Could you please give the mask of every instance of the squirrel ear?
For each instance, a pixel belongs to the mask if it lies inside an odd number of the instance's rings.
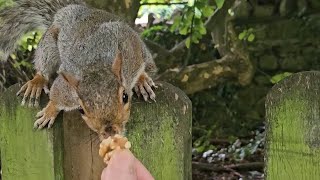
[[[121,72],[122,60],[122,56],[120,52],[117,52],[117,54],[114,61],[113,60],[112,68],[112,72],[115,74],[119,81],[121,81],[122,77],[121,79]]]
[[[59,73],[62,75],[62,76],[72,87],[77,88],[79,84],[79,80],[75,78],[72,74],[64,72]]]

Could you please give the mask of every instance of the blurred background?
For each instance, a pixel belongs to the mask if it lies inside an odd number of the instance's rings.
[[[295,72],[320,69],[320,0],[184,0],[86,0],[90,5],[119,15],[139,32],[150,50],[159,68],[158,79],[169,82],[182,89],[192,99],[193,107],[193,179],[197,180],[218,179],[264,179],[263,168],[265,117],[264,103],[266,95],[273,85]],[[43,32],[35,31],[24,36],[19,43],[18,49],[5,61],[0,61],[0,92],[16,83],[22,83],[32,78],[34,73],[32,59],[35,50]],[[0,0],[0,9],[13,3],[8,0]]]

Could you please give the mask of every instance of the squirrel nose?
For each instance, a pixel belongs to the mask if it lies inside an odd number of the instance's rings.
[[[111,126],[108,126],[104,127],[104,128],[102,132],[101,131],[101,136],[106,139],[107,138],[110,136],[112,136],[116,134],[112,127]]]

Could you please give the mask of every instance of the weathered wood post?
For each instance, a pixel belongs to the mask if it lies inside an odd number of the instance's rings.
[[[315,180],[320,179],[320,93],[320,72],[314,72],[304,72],[295,74],[274,86],[269,94],[268,94],[266,102],[267,133],[266,150],[266,166],[265,170],[266,178],[272,180]]]
[[[100,179],[100,175],[104,166],[101,159],[98,154],[99,142],[95,133],[91,132],[80,117],[79,112],[70,112],[61,114],[52,129],[39,131],[33,131],[32,128],[37,110],[19,106],[20,100],[15,97],[18,87],[16,86],[10,88],[2,97],[0,103],[0,148],[3,176],[3,180],[14,180],[18,179],[31,180],[95,180]],[[145,165],[157,180],[186,180],[191,179],[191,103],[187,96],[180,90],[167,83],[160,83],[162,84],[157,91],[157,103],[147,103],[140,101],[135,101],[132,107],[132,111],[131,118],[127,126],[129,139],[132,143],[132,151]]]

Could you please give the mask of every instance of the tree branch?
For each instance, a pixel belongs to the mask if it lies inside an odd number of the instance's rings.
[[[175,5],[184,5],[188,3],[186,2],[173,2],[171,3],[142,3],[140,4],[141,6],[146,5],[164,5],[168,6]]]
[[[234,80],[234,82],[239,84],[244,85],[249,82],[246,78],[251,77],[245,73],[251,73],[248,68],[239,57],[229,54],[218,60],[215,60],[199,64],[191,65],[183,69],[170,69],[165,72],[158,77],[158,79],[165,80],[177,86],[181,89],[188,94],[192,94],[206,89],[215,87],[220,83],[226,81]]]
[[[247,163],[235,164],[223,166],[216,166],[212,164],[208,163],[194,162],[193,160],[192,165],[192,167],[197,169],[208,170],[218,172],[229,172],[233,170],[262,170],[264,167],[264,162],[251,162]]]

